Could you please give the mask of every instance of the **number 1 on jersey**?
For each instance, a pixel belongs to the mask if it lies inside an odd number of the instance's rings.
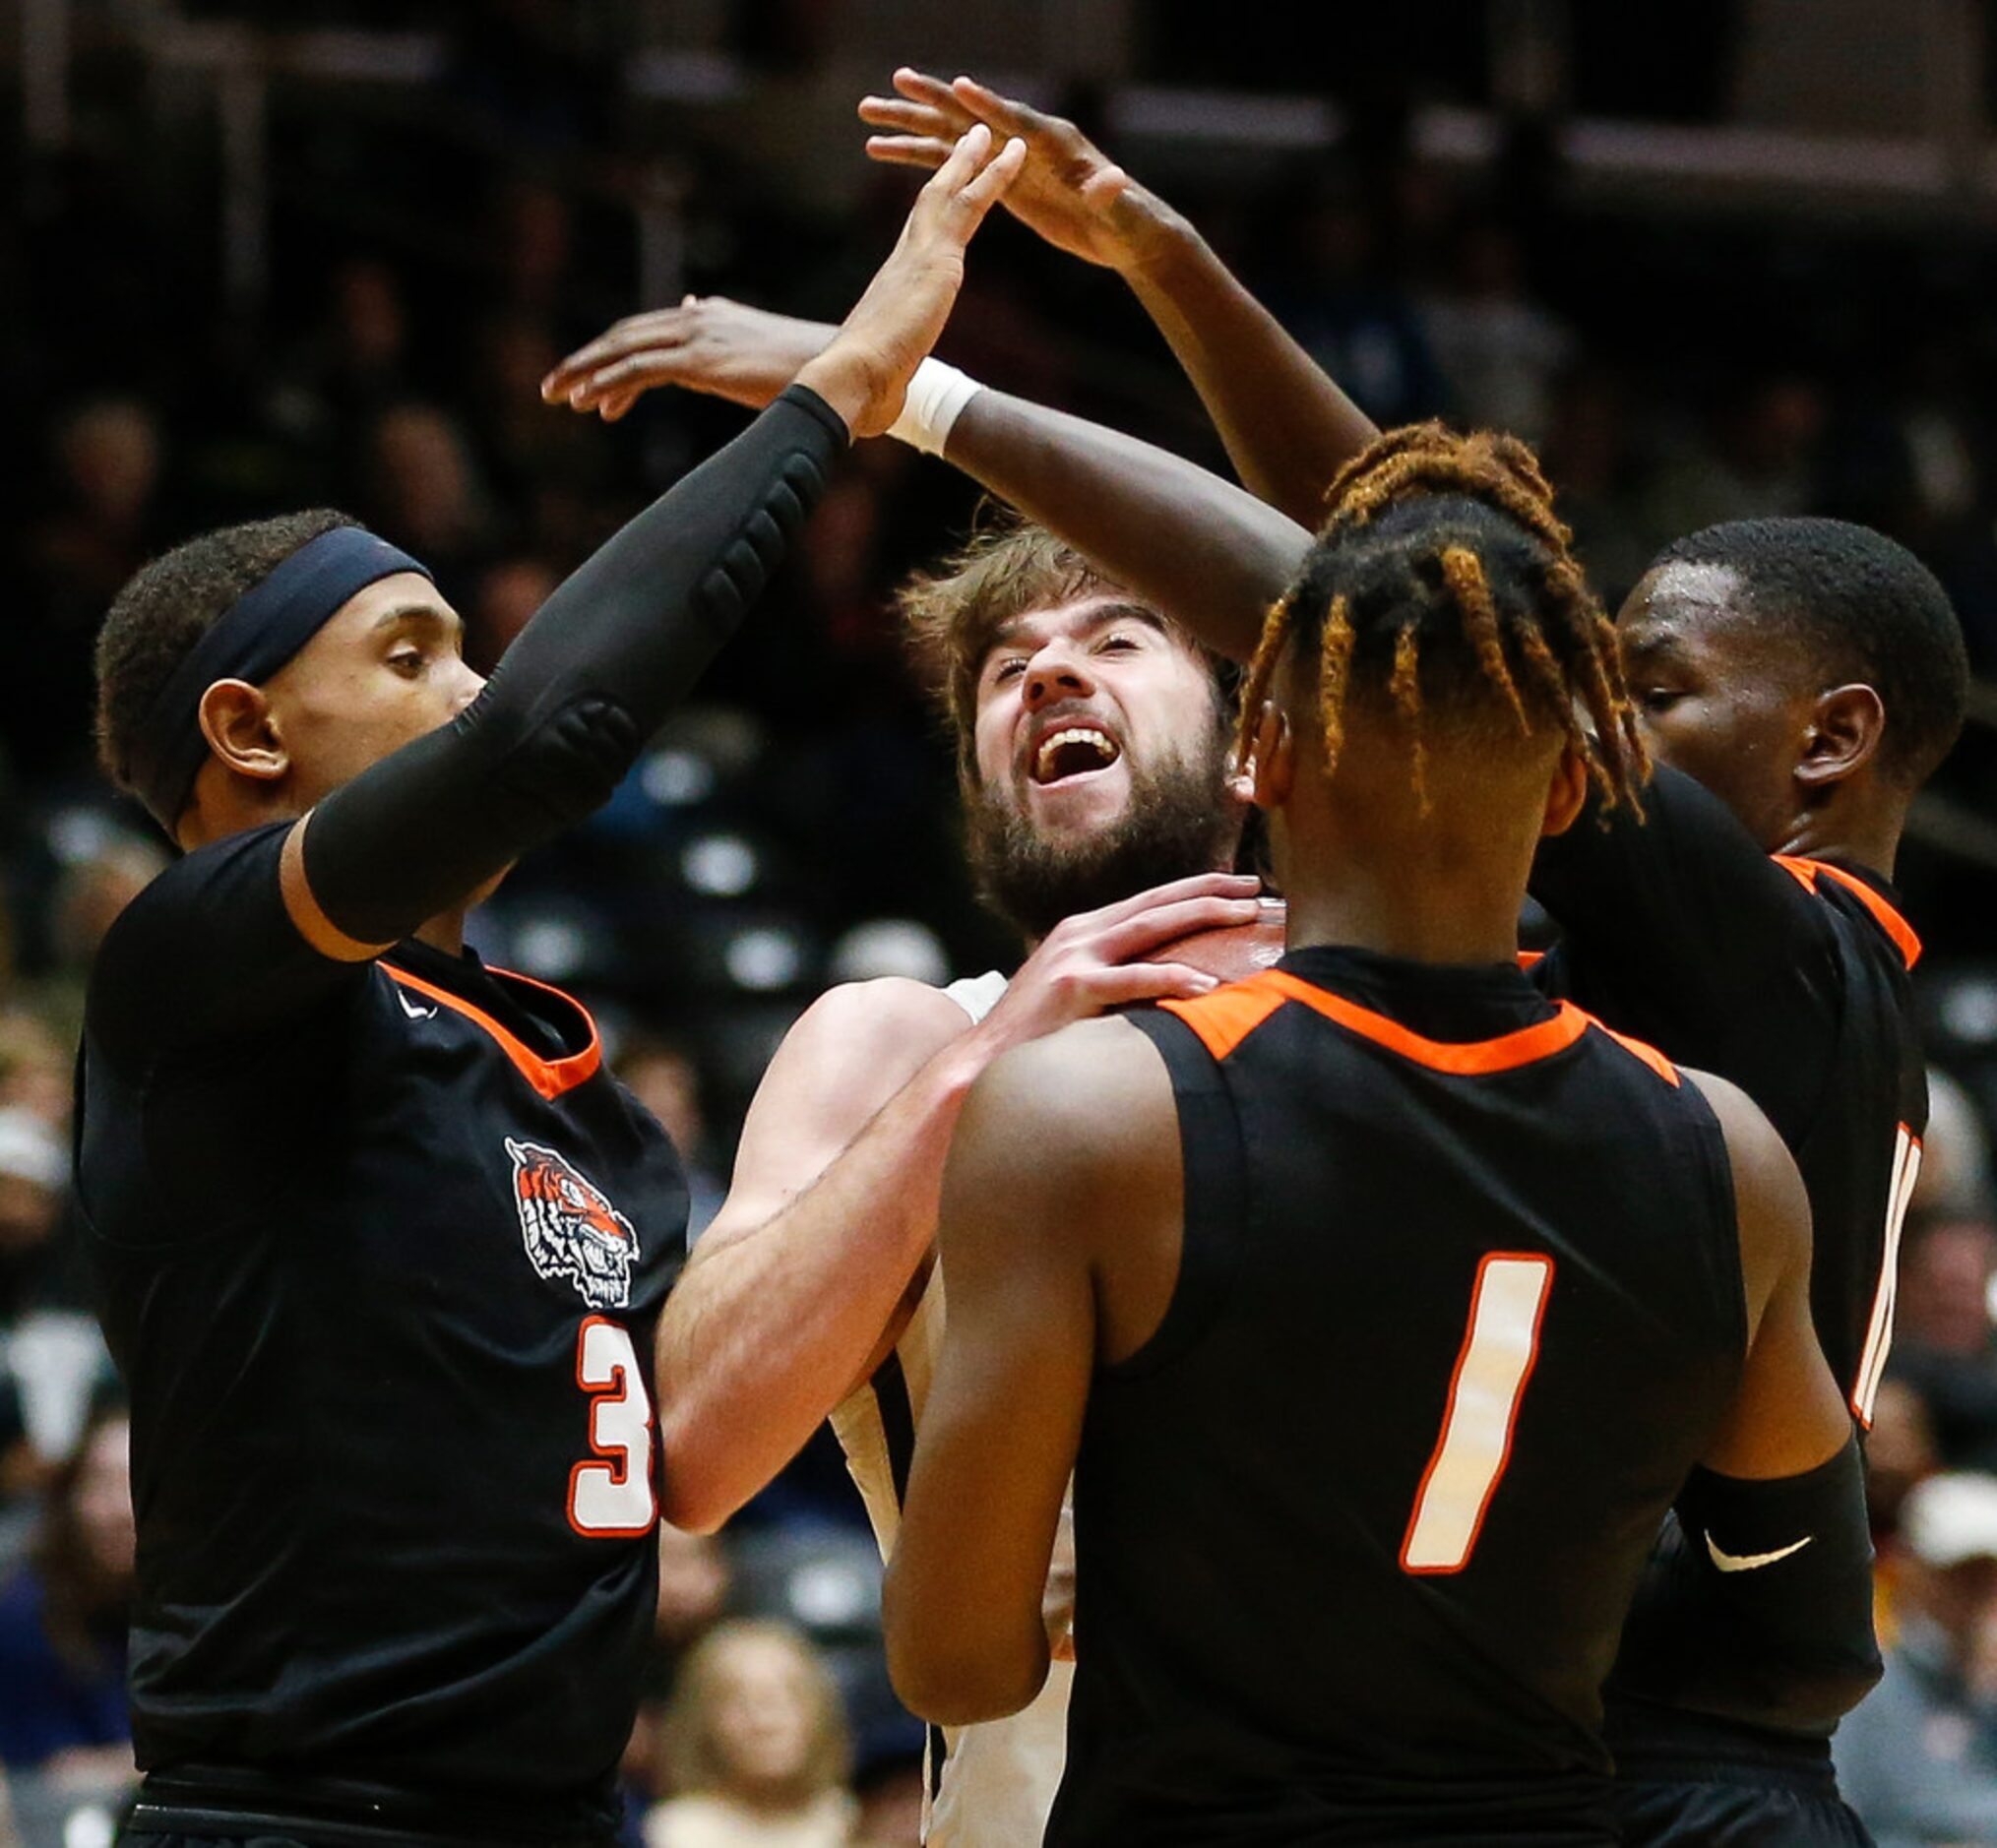
[[[1473,1551],[1488,1505],[1507,1464],[1520,1401],[1537,1356],[1540,1325],[1554,1269],[1553,1260],[1545,1256],[1490,1253],[1479,1262],[1466,1335],[1452,1376],[1439,1442],[1420,1482],[1401,1557],[1403,1570],[1415,1575],[1461,1571]]]
[[[653,1464],[653,1411],[643,1373],[628,1329],[604,1317],[586,1317],[579,1329],[576,1370],[578,1383],[590,1395],[590,1443],[599,1461],[578,1462],[571,1471],[567,1516],[575,1532],[592,1537],[638,1537],[650,1532],[656,1518]]]

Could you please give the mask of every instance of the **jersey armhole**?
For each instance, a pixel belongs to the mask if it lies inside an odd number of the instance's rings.
[[[1738,1210],[1731,1156],[1716,1111],[1696,1084],[1681,1085],[1679,1093],[1690,1101],[1692,1111],[1691,1124],[1694,1148],[1712,1196],[1715,1221],[1725,1229],[1716,1254],[1716,1288],[1730,1307],[1729,1326],[1736,1363],[1745,1366],[1749,1340],[1744,1265],[1741,1258]]]
[[[1216,1321],[1231,1290],[1242,1239],[1241,1224],[1250,1207],[1248,1167],[1237,1108],[1221,1068],[1187,1021],[1148,1007],[1122,1016],[1152,1039],[1166,1067],[1179,1125],[1184,1200],[1179,1269],[1165,1313],[1151,1337],[1124,1359],[1098,1368],[1098,1377],[1109,1382],[1138,1378],[1158,1370],[1192,1346]]]

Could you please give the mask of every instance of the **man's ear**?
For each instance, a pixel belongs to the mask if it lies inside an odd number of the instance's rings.
[[[1570,742],[1563,746],[1549,784],[1541,831],[1543,836],[1559,835],[1572,827],[1586,805],[1589,789],[1588,764]]]
[[[281,738],[264,690],[236,678],[215,681],[204,693],[198,710],[200,727],[214,757],[229,770],[259,782],[276,782],[289,771],[289,756]]]
[[[1247,767],[1253,804],[1269,812],[1280,808],[1287,799],[1294,772],[1294,742],[1287,719],[1275,702],[1265,702],[1260,709],[1250,749]]]
[[[1811,711],[1804,738],[1802,754],[1794,770],[1795,779],[1814,795],[1823,795],[1870,764],[1879,750],[1886,723],[1885,708],[1876,689],[1863,683],[1852,683],[1833,688],[1818,697]]]

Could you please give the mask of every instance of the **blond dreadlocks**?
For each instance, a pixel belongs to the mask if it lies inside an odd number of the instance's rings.
[[[1389,431],[1338,472],[1327,491],[1328,516],[1294,585],[1271,609],[1241,693],[1241,756],[1284,647],[1300,624],[1317,624],[1318,703],[1328,766],[1335,766],[1343,742],[1345,708],[1355,679],[1379,677],[1410,733],[1413,782],[1425,805],[1422,677],[1424,660],[1470,666],[1508,705],[1526,735],[1542,725],[1560,725],[1609,806],[1637,799],[1650,767],[1621,666],[1615,632],[1571,552],[1572,534],[1553,512],[1552,491],[1528,445],[1489,431],[1460,436],[1433,422]]]

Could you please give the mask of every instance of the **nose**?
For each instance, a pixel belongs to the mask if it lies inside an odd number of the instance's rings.
[[[1024,702],[1028,711],[1033,711],[1050,703],[1063,699],[1088,696],[1093,692],[1093,684],[1083,661],[1066,638],[1051,640],[1041,647],[1028,662],[1025,679]]]
[[[459,683],[453,694],[452,713],[454,717],[468,708],[483,690],[486,683],[485,678],[461,660],[459,664]]]

